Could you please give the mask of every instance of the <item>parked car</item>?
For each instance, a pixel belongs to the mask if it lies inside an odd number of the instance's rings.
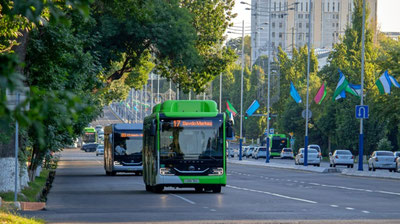
[[[84,144],[81,149],[82,150],[86,152],[95,152],[97,148],[98,144],[96,143],[90,143],[88,144]]]
[[[368,161],[368,167],[369,171],[374,171],[377,169],[387,169],[391,172],[396,170],[396,158],[393,153],[394,152],[388,151],[374,151]]]
[[[267,154],[267,150],[266,147],[257,147],[254,153],[253,154],[255,159],[262,158],[266,158]]]
[[[243,147],[242,148],[242,157],[246,157],[247,150],[250,148],[247,146]],[[239,152],[240,154],[240,150],[239,148]]]
[[[400,151],[397,151],[393,153],[395,157],[400,157]]]
[[[104,145],[98,145],[96,149],[96,156],[100,155],[104,155]]]
[[[246,152],[245,156],[248,158],[251,157],[252,154],[254,150],[254,147],[249,147],[249,148]]]
[[[322,152],[320,146],[315,144],[312,144],[308,145],[309,150],[311,148],[312,149],[316,149],[318,152],[321,158],[322,158]]]
[[[232,148],[228,148],[228,156],[230,157],[234,157],[235,153],[234,149]]]
[[[338,165],[344,165],[348,167],[349,168],[353,168],[354,166],[354,157],[351,152],[350,150],[342,149],[338,149],[340,150],[335,150],[333,154],[331,152],[329,157],[330,159],[330,167],[335,167]]]
[[[281,159],[288,158],[293,159],[294,157],[293,150],[290,148],[283,148],[280,155]]]
[[[308,157],[306,158],[308,158],[307,162],[309,165],[320,166],[321,158],[318,151],[316,149],[310,148],[309,148],[307,153]],[[295,163],[296,165],[300,165],[304,164],[304,148],[300,148],[298,153],[295,158]]]

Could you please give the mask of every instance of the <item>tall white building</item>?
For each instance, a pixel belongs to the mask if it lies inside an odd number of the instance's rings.
[[[278,46],[281,46],[285,51],[290,53],[293,49],[307,44],[309,32],[309,0],[252,0],[251,5],[246,7],[251,8],[251,30],[252,62],[253,64],[260,55],[267,55],[268,51],[269,20],[271,23],[271,43],[270,47],[272,54],[276,54]],[[339,41],[347,26],[351,25],[353,7],[353,0],[312,0],[312,6],[313,8],[311,22],[312,37],[311,41],[314,48],[328,49],[332,49],[333,45]],[[370,14],[368,20],[371,27],[375,33],[374,39],[376,39],[377,15],[377,0],[367,0]]]

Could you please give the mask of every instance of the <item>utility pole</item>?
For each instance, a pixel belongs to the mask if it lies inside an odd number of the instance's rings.
[[[222,113],[222,72],[220,75],[220,84],[219,88],[220,86],[219,91],[220,89],[219,98],[219,112]]]

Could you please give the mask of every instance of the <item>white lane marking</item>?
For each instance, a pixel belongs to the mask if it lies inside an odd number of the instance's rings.
[[[216,210],[214,209],[210,209],[211,212],[216,212]]]
[[[311,185],[320,186],[322,184],[314,183],[308,183]]]
[[[209,208],[205,206],[205,207],[202,208],[207,209]]]
[[[348,210],[354,210],[354,208],[348,207],[345,208]]]
[[[299,183],[303,184],[306,183],[302,181]]]
[[[336,205],[330,205],[331,207],[338,208],[340,206]]]
[[[171,194],[171,195],[181,199],[189,203],[195,205],[193,204],[197,204],[196,203],[188,199],[181,196],[175,194]]]
[[[309,203],[316,204],[317,202],[309,200],[298,198],[288,196],[275,193],[264,191],[250,189],[244,188],[228,185],[225,186],[231,188],[235,189],[248,191],[252,192],[261,193],[269,195],[283,198],[293,200]]]
[[[367,214],[371,213],[368,211],[362,211],[363,213]]]
[[[95,161],[99,163],[99,164],[103,164],[101,161],[97,160]]]
[[[293,182],[297,183],[299,182],[295,180]]]
[[[377,191],[377,192],[385,194],[397,195],[400,196],[400,193],[393,192],[383,191]]]

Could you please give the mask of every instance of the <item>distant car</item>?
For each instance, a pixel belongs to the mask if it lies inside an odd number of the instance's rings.
[[[267,152],[266,147],[257,147],[254,153],[253,154],[255,159],[262,158],[266,158],[267,154]]]
[[[315,149],[317,150],[321,158],[322,158],[322,152],[320,146],[315,144],[312,144],[308,145],[309,150],[310,148]]]
[[[232,148],[228,148],[228,156],[233,157],[234,157],[235,153],[234,149]]]
[[[369,171],[374,171],[377,169],[387,169],[391,172],[396,170],[396,158],[393,153],[394,152],[388,151],[374,151],[368,161],[368,167]]]
[[[308,150],[307,156],[308,154],[307,160],[308,158],[307,162],[309,165],[320,166],[321,158],[318,151],[316,149],[310,148]],[[300,165],[304,164],[304,148],[300,148],[299,152],[296,156],[295,159],[295,163],[296,165]]]
[[[288,158],[293,159],[294,157],[293,150],[290,148],[283,148],[280,155],[281,159]]]
[[[86,152],[95,152],[97,148],[98,144],[96,143],[90,143],[88,144],[84,144],[81,149],[82,150]]]
[[[101,125],[97,125],[96,124],[95,129],[97,133],[103,132],[104,135],[104,131],[102,126]]]
[[[353,168],[354,166],[354,157],[351,152],[350,150],[341,149],[339,150],[335,150],[333,154],[330,153],[330,167],[335,167],[338,165],[344,165],[348,167],[349,168]]]
[[[251,157],[254,150],[254,147],[250,147],[246,152],[245,156],[248,158]]]
[[[395,167],[396,172],[400,172],[400,157],[396,157],[396,169]]]
[[[98,145],[96,149],[96,156],[100,155],[104,155],[104,145]]]

